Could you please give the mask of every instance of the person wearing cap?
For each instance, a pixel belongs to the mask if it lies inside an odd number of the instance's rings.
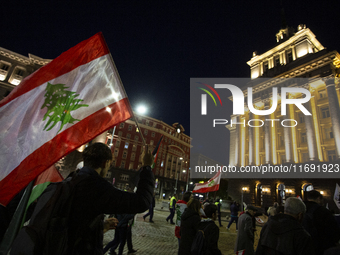
[[[294,197],[290,197],[285,201],[284,213],[280,213],[270,217],[267,223],[262,228],[256,252],[256,255],[281,254],[320,255],[324,253],[315,252],[311,237],[303,227],[301,224],[306,210],[306,205],[298,198]]]
[[[234,250],[235,254],[236,252],[244,250],[244,255],[254,255],[254,235],[253,218],[255,214],[258,210],[255,206],[249,204],[248,206],[247,204],[246,212],[239,217],[238,224],[238,232]]]

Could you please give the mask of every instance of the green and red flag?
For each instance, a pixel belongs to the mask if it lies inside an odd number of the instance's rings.
[[[91,140],[98,135],[132,116],[132,111],[118,73],[102,34],[98,33],[67,51],[23,80],[7,97],[0,102],[0,203],[6,206],[11,199],[30,182],[60,159],[75,149]]]
[[[157,145],[153,151],[152,154],[154,157],[154,161],[151,167],[151,169],[154,169],[157,162],[159,151],[161,142],[163,138],[163,137],[162,135],[160,139],[157,144]]]

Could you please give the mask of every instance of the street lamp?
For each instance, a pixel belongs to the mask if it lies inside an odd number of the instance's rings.
[[[141,105],[137,107],[137,112],[141,114],[145,114],[147,110],[147,108],[143,105]]]
[[[242,193],[241,191],[242,197],[241,201],[242,205],[241,204],[242,211],[244,211],[243,202],[243,193],[247,191],[248,191],[248,187],[242,187]]]

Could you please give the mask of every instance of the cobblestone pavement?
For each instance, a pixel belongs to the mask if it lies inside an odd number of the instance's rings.
[[[135,224],[132,228],[132,240],[134,249],[139,250],[134,254],[141,255],[176,255],[178,250],[178,243],[177,239],[174,235],[174,226],[166,222],[166,218],[169,214],[169,211],[163,210],[154,210],[154,223],[149,223],[148,217],[145,222],[142,218],[143,214],[138,214],[136,219]],[[234,254],[233,250],[237,234],[235,228],[236,226],[234,222],[228,232],[226,228],[228,221],[222,221],[223,227],[220,228],[219,248],[222,252],[223,255],[229,255]],[[104,234],[104,246],[114,238],[114,230],[111,230]],[[124,253],[122,254],[127,254],[128,250],[125,244]]]

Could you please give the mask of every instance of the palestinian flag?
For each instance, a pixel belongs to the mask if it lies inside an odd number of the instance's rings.
[[[154,169],[157,162],[159,151],[161,142],[163,138],[163,135],[162,135],[157,145],[153,151],[152,154],[154,157],[154,161],[151,167],[151,169]]]
[[[26,186],[40,174],[70,152],[91,140],[98,135],[132,116],[132,111],[118,73],[102,34],[98,33],[67,51],[48,64],[26,78],[4,99],[0,103],[0,203],[6,206],[13,196]]]
[[[204,193],[211,192],[219,190],[220,181],[221,177],[221,173],[220,171],[216,173],[214,177],[211,178],[211,179],[204,183],[196,183],[195,186],[194,190],[191,192],[196,193]]]
[[[41,195],[50,183],[60,182],[64,179],[54,165],[52,165],[52,166],[43,172],[37,177],[29,199],[26,207],[25,214],[23,218],[24,221],[26,213],[26,212],[28,208],[31,204],[33,202]]]

